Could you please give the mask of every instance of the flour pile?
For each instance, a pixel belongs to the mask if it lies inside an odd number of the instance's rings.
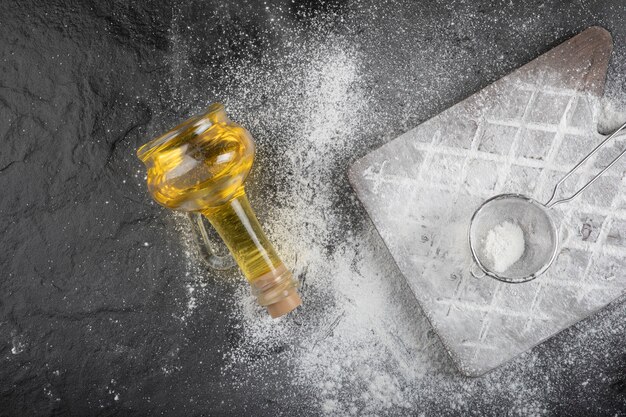
[[[494,271],[500,273],[504,272],[521,258],[524,253],[525,245],[524,232],[517,223],[506,221],[497,225],[487,233],[485,240],[485,250],[486,254],[492,261]]]

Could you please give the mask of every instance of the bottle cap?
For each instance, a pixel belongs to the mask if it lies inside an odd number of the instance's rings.
[[[268,305],[267,309],[269,313],[272,318],[277,318],[282,316],[292,311],[303,303],[298,293],[295,288],[291,288],[293,289],[287,290],[288,294],[284,298],[273,304]]]

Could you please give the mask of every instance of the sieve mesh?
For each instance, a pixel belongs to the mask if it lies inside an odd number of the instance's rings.
[[[472,217],[469,235],[470,245],[474,258],[481,269],[488,275],[503,281],[516,283],[528,281],[535,278],[546,270],[556,257],[558,246],[558,235],[555,223],[547,208],[531,198],[518,194],[505,194],[491,198],[479,207]],[[495,268],[493,254],[488,251],[486,244],[488,233],[497,226],[506,222],[510,222],[518,225],[523,232],[525,244],[524,251],[521,257],[504,271],[500,272]]]

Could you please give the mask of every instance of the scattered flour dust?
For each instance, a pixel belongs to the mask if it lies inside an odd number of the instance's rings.
[[[278,386],[275,400],[316,410],[314,414],[336,415],[404,415],[427,406],[420,401],[422,396],[430,395],[430,402],[440,402],[441,394],[429,392],[427,375],[458,375],[450,360],[373,226],[364,214],[358,226],[352,225],[342,206],[359,206],[351,198],[352,193],[346,178],[346,169],[354,157],[360,129],[366,130],[371,122],[366,96],[359,86],[360,57],[345,40],[332,39],[327,42],[313,44],[291,55],[285,50],[286,61],[272,73],[244,66],[234,69],[230,78],[236,86],[224,92],[224,102],[233,119],[252,130],[259,147],[276,146],[281,157],[281,165],[268,173],[278,189],[277,197],[268,202],[261,197],[251,202],[258,209],[268,204],[260,219],[280,255],[300,281],[304,305],[292,313],[277,320],[271,318],[255,301],[247,284],[242,280],[237,293],[235,314],[242,337],[238,345],[224,354],[227,364],[221,371],[225,381],[236,389],[248,388],[251,379],[276,382]],[[176,215],[189,264],[185,288],[187,298],[180,318],[184,323],[200,303],[205,303],[211,292],[203,289],[206,285],[204,267],[194,251],[186,216]],[[255,96],[273,95],[277,107],[260,106],[255,114],[240,106],[250,100],[249,91],[256,88]],[[462,382],[449,387],[447,409],[463,410],[465,399],[456,392],[470,389]],[[528,388],[519,399],[519,405],[534,407],[534,391]],[[502,397],[510,385],[497,383],[490,389],[494,398]],[[256,170],[263,169],[262,155],[257,155]],[[300,392],[308,393],[314,403],[306,403]],[[254,183],[248,184],[248,192],[254,196]]]
[[[242,287],[239,299],[246,343],[230,354],[233,362],[246,361],[250,352],[259,346],[287,342],[296,344],[291,361],[295,371],[294,382],[312,393],[319,401],[321,412],[332,415],[379,413],[383,410],[410,407],[402,372],[389,371],[401,368],[408,378],[416,378],[415,364],[410,364],[412,352],[432,343],[432,338],[415,335],[410,319],[400,321],[401,315],[387,314],[401,308],[402,300],[392,301],[392,289],[384,283],[395,275],[397,281],[402,280],[382,244],[372,248],[368,243],[374,234],[372,229],[365,230],[365,237],[353,236],[342,223],[341,213],[336,210],[337,202],[347,194],[338,183],[345,182],[345,164],[350,142],[355,143],[355,131],[365,119],[363,104],[366,100],[355,86],[358,76],[358,56],[343,44],[309,51],[314,58],[301,68],[304,99],[298,104],[293,96],[282,97],[290,104],[292,114],[299,120],[299,131],[285,143],[282,171],[292,171],[293,175],[280,181],[282,186],[277,199],[283,203],[271,209],[264,223],[269,225],[267,232],[286,262],[301,281],[304,306],[296,313],[277,321],[270,319],[264,311],[256,306],[247,288]],[[413,301],[404,296],[404,303]],[[417,322],[425,326],[423,318]],[[294,321],[301,325],[294,329]]]
[[[360,69],[366,66],[353,41],[321,31],[305,40],[284,32],[280,53],[269,52],[266,58],[219,63],[227,76],[219,77],[226,84],[214,85],[201,81],[213,75],[193,72],[185,54],[192,49],[174,28],[171,37],[174,49],[172,76],[163,89],[171,88],[173,100],[180,103],[198,102],[197,112],[210,101],[223,100],[230,117],[252,131],[259,149],[254,170],[246,188],[271,241],[302,284],[303,307],[275,321],[257,304],[243,279],[237,289],[234,313],[241,339],[224,356],[227,364],[221,369],[224,383],[239,389],[271,390],[256,394],[296,409],[301,405],[314,414],[339,415],[398,415],[424,413],[428,415],[463,415],[479,397],[511,415],[546,415],[545,405],[552,401],[543,379],[536,384],[534,366],[547,370],[557,362],[533,352],[525,355],[521,365],[510,365],[507,372],[495,371],[474,381],[459,376],[381,240],[356,201],[346,178],[346,167],[359,155],[359,138],[374,129],[370,99]],[[181,290],[185,295],[179,319],[186,323],[199,305],[207,304],[212,296],[211,286],[207,287],[206,272],[192,246],[187,217],[175,215],[178,231],[183,238],[189,267]],[[511,233],[516,243],[498,266],[502,268],[519,257],[519,243],[523,243],[514,227],[506,226],[494,234],[494,252],[503,249],[495,244]],[[437,67],[423,78],[441,79]],[[176,362],[168,363],[167,373],[177,371]],[[384,114],[377,114],[377,123],[385,126]],[[265,159],[280,156],[280,165]],[[269,188],[272,196],[256,192]],[[420,103],[412,94],[410,102]],[[429,61],[420,71],[431,67]]]
[[[247,284],[242,281],[238,288],[236,317],[241,321],[242,342],[226,355],[229,363],[222,371],[227,378],[235,367],[244,367],[258,375],[271,374],[276,365],[271,359],[258,360],[272,352],[287,349],[280,359],[294,370],[290,383],[310,393],[317,400],[319,411],[329,415],[349,415],[378,414],[411,407],[411,397],[406,381],[418,378],[440,360],[441,349],[425,318],[418,312],[412,295],[383,244],[369,222],[365,222],[364,231],[352,232],[338,206],[350,194],[345,173],[356,143],[357,131],[367,125],[366,98],[357,86],[359,57],[344,41],[307,46],[306,54],[299,52],[287,57],[292,61],[261,81],[254,77],[263,72],[247,67],[231,75],[240,87],[225,94],[225,104],[233,119],[252,130],[259,147],[263,147],[264,131],[281,147],[281,166],[275,170],[291,174],[273,178],[279,187],[277,199],[281,204],[269,205],[261,219],[269,238],[300,281],[304,305],[294,313],[277,320],[271,319],[264,309],[257,305]],[[184,215],[175,215],[189,261],[185,290],[187,301],[180,318],[184,323],[207,293],[201,289],[203,267],[193,246],[187,219]],[[240,109],[247,84],[254,88],[264,85],[283,109],[261,109],[255,118],[244,120],[251,115]],[[288,80],[299,80],[298,89],[285,89],[276,84]],[[291,117],[294,129],[285,124],[284,115]],[[261,207],[265,201],[251,201],[256,208]],[[257,170],[262,165],[257,154]],[[253,184],[247,188],[254,195]]]
[[[518,224],[508,221],[504,221],[493,228],[489,231],[485,239],[485,251],[487,255],[493,263],[494,271],[500,273],[504,272],[521,258],[525,250],[525,244],[524,233]]]
[[[26,345],[22,337],[17,335],[13,335],[12,339],[12,343],[11,352],[13,355],[17,355],[21,353],[25,350],[26,346]]]

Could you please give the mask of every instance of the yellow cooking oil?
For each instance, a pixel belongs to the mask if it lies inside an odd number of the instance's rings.
[[[169,209],[202,213],[219,234],[252,287],[259,303],[266,306],[273,317],[283,316],[302,303],[297,291],[297,281],[285,266],[263,232],[245,194],[244,183],[253,164],[255,147],[252,137],[246,129],[230,120],[221,104],[215,103],[210,106],[205,113],[191,118],[139,148],[137,154],[148,169],[147,178],[148,189],[155,200]]]

